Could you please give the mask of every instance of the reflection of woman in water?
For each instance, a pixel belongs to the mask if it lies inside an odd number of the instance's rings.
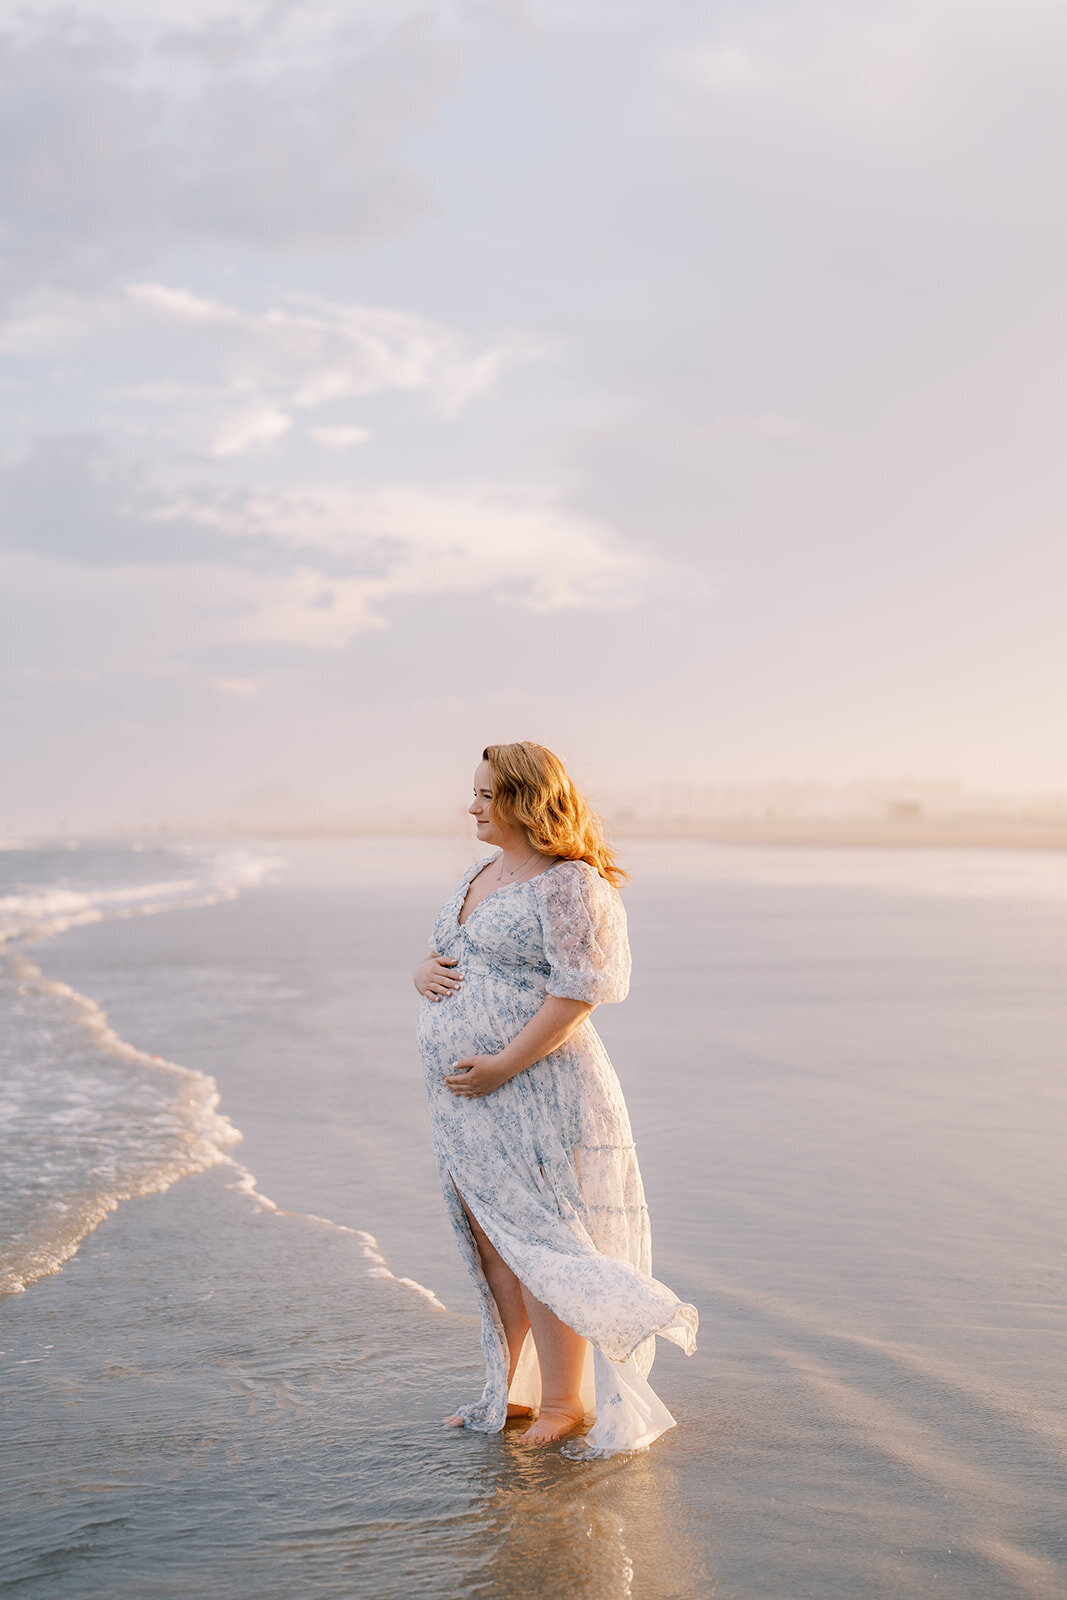
[[[649,1220],[627,1112],[616,1075],[589,1017],[596,1004],[624,999],[631,970],[624,909],[616,886],[623,876],[594,819],[557,758],[540,745],[523,742],[489,747],[475,773],[472,813],[480,841],[499,850],[474,862],[437,916],[430,957],[415,969],[414,982],[421,995],[418,1030],[442,1188],[457,1238],[480,1295],[487,1379],[483,1395],[445,1420],[479,1432],[499,1432],[508,1416],[539,1414],[522,1439],[539,1444],[569,1433],[595,1408],[597,1421],[585,1440],[564,1447],[568,1454],[606,1454],[645,1447],[674,1422],[647,1382],[657,1333],[693,1352],[698,1314],[652,1276]]]

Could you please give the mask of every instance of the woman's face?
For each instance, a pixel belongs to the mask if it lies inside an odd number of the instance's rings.
[[[468,810],[475,820],[478,841],[499,846],[505,842],[505,834],[491,817],[492,779],[488,761],[483,760],[475,770],[473,782],[473,798]]]

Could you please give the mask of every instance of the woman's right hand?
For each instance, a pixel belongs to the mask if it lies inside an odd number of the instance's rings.
[[[413,981],[418,992],[433,1001],[440,1001],[458,990],[463,980],[463,973],[450,971],[457,965],[456,958],[441,958],[435,951],[431,956],[416,967],[413,974]]]

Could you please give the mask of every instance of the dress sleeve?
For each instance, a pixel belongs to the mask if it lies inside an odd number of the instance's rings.
[[[585,862],[565,862],[542,875],[540,905],[545,956],[550,968],[545,990],[552,996],[579,1000],[593,1005],[624,1000],[628,991],[631,964],[625,910],[619,893]]]

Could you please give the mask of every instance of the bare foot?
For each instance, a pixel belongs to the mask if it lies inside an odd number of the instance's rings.
[[[530,1406],[514,1404],[509,1402],[507,1408],[507,1415],[508,1419],[517,1418],[525,1418],[532,1417],[533,1412]],[[443,1419],[444,1425],[452,1427],[464,1427],[464,1417],[460,1414],[454,1414]]]
[[[529,1429],[521,1435],[521,1442],[536,1444],[552,1442],[578,1426],[584,1420],[584,1410],[561,1407],[562,1408],[542,1408],[537,1419]]]

